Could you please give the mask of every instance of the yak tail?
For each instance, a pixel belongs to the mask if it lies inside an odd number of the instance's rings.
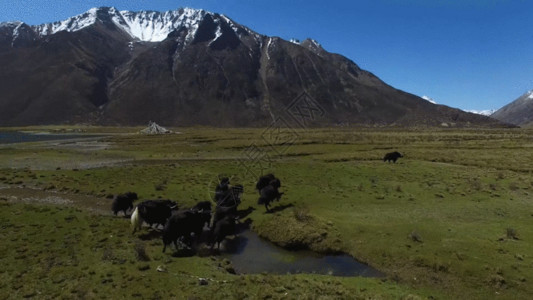
[[[136,207],[131,216],[131,224],[133,228],[133,230],[132,234],[136,232],[137,229],[140,230],[143,222],[143,220],[139,214],[138,209],[138,207]]]

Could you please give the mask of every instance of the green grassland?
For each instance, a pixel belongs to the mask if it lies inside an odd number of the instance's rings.
[[[41,298],[147,298],[294,299],[338,298],[403,299],[431,298],[444,299],[528,299],[533,293],[533,204],[530,194],[533,190],[533,131],[521,129],[401,129],[341,128],[267,131],[258,129],[175,128],[179,134],[148,136],[136,134],[139,128],[112,128],[84,127],[83,131],[91,133],[113,133],[103,138],[68,141],[0,145],[0,222],[2,226],[0,298],[36,297]],[[131,236],[128,219],[111,215],[108,196],[134,190],[142,200],[161,198],[176,200],[183,208],[211,198],[220,173],[245,186],[241,208],[253,207],[251,228],[261,236],[287,248],[307,248],[324,253],[345,252],[387,274],[386,278],[345,278],[309,274],[287,275],[234,275],[227,272],[227,262],[217,257],[178,257],[161,253],[161,240],[149,238],[148,228],[140,235]],[[265,213],[265,208],[256,204],[258,195],[254,188],[256,175],[273,171],[282,181],[283,199],[273,205],[274,213]],[[406,155],[395,164],[381,161],[384,153],[397,150]],[[36,131],[59,129],[54,127],[22,129]],[[199,285],[199,278],[207,278],[207,285]],[[53,198],[68,199],[66,204]]]

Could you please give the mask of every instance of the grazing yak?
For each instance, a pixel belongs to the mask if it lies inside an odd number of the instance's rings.
[[[127,210],[129,209],[133,209],[133,201],[138,199],[138,197],[136,193],[132,192],[128,192],[126,193],[117,195],[113,200],[112,205],[112,210],[116,216],[120,210],[124,212],[124,216],[127,216]]]
[[[256,185],[256,187],[259,191],[260,196],[258,200],[258,204],[264,204],[268,213],[270,211],[269,206],[272,201],[277,200],[279,201],[283,193],[280,193],[278,189],[281,187],[281,181],[272,174],[268,174],[260,177]],[[268,184],[267,182],[268,179]]]
[[[283,191],[281,194],[278,190],[278,188],[272,185],[269,185],[265,187],[260,191],[260,196],[258,200],[258,204],[264,204],[267,212],[270,212],[269,206],[271,202],[275,201],[276,200],[280,201],[282,194],[283,196]]]
[[[383,159],[384,162],[387,161],[390,163],[390,161],[396,162],[398,158],[402,158],[403,156],[402,154],[396,151],[395,152],[391,152],[386,154]]]
[[[183,238],[184,241],[189,247],[192,243],[191,233],[196,239],[200,236],[206,223],[208,224],[211,218],[211,211],[197,208],[198,205],[193,208],[184,210],[180,210],[173,214],[167,221],[163,230],[162,241],[163,239],[163,252],[165,252],[167,245],[173,243],[176,249],[178,249],[177,243],[178,239]]]
[[[260,194],[262,189],[267,186],[271,184],[274,180],[277,185],[278,188],[281,187],[281,184],[279,180],[272,174],[266,174],[268,175],[261,176],[256,184],[256,188]]]
[[[237,213],[237,206],[239,205],[234,205],[232,206],[217,206],[214,213],[213,218],[212,224],[214,224],[210,227],[214,228],[217,222],[222,219],[229,215],[236,215]]]
[[[238,219],[234,215],[228,214],[224,218],[220,219],[214,224],[212,232],[212,238],[211,251],[214,247],[217,243],[217,249],[220,249],[220,243],[224,240],[226,236],[235,235],[236,233],[236,224]]]
[[[133,234],[138,228],[140,231],[143,221],[148,223],[152,228],[153,224],[164,226],[167,220],[172,214],[172,210],[177,208],[177,203],[173,201],[169,200],[146,200],[146,201],[139,203],[135,209],[131,217],[131,221],[133,229]]]

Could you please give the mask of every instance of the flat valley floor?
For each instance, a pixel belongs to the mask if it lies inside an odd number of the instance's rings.
[[[101,135],[54,141],[0,144],[0,285],[0,299],[116,298],[161,299],[520,299],[529,299],[533,293],[533,131],[522,129],[385,129],[355,128],[299,129],[247,129],[171,128],[177,133],[162,135],[141,135],[138,128],[72,127],[17,128],[25,131],[75,130]],[[183,256],[162,252],[161,232],[146,227],[132,236],[129,219],[111,213],[111,196],[129,191],[136,192],[141,200],[162,198],[175,200],[183,207],[192,207],[197,201],[211,200],[220,176],[231,177],[231,184],[242,184],[245,189],[240,209],[247,210],[251,229],[261,237],[288,249],[308,249],[321,253],[345,253],[385,274],[379,278],[351,277],[311,274],[232,274],[232,263],[219,254]],[[258,193],[254,188],[258,175],[272,173],[282,180],[283,197],[272,205],[273,213],[266,213],[265,207],[257,204]],[[383,162],[383,155],[394,150],[405,155],[395,163]]]

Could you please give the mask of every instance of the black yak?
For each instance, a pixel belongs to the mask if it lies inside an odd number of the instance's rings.
[[[237,218],[230,214],[223,217],[225,218],[220,219],[214,224],[212,232],[212,243],[211,248],[212,250],[217,243],[217,249],[220,249],[220,244],[225,238],[227,236],[236,234],[236,228]]]
[[[133,229],[133,234],[138,229],[140,230],[143,221],[147,223],[151,226],[154,224],[164,226],[167,220],[172,214],[172,210],[177,208],[177,203],[173,201],[169,200],[146,200],[146,201],[139,203],[135,209],[131,217],[131,221]]]
[[[162,240],[164,245],[163,252],[165,252],[167,245],[173,243],[177,250],[177,242],[179,238],[183,238],[186,244],[191,245],[192,241],[191,234],[193,234],[196,239],[200,236],[206,223],[208,224],[211,218],[211,211],[197,208],[191,208],[193,209],[181,210],[176,212],[168,219],[163,230]]]
[[[266,174],[268,175],[264,175],[259,178],[257,183],[256,184],[256,188],[260,194],[262,189],[270,184],[273,180],[277,180],[276,182],[278,185],[279,183],[278,188],[281,187],[281,184],[279,180],[272,174]]]
[[[214,216],[213,214],[212,228],[215,226],[218,221],[224,218],[228,215],[236,215],[237,213],[237,206],[239,205],[235,205],[231,206],[217,206],[215,209]]]
[[[278,202],[283,194],[278,191],[279,187],[281,187],[281,181],[272,174],[266,174],[268,175],[261,176],[256,184],[256,190],[257,188],[260,195],[258,200],[258,204],[264,204],[268,213],[270,211],[269,206],[271,201],[278,200]]]
[[[202,202],[198,202],[193,208],[190,208],[193,210],[208,211],[210,212],[212,209],[212,203],[209,201],[200,201]]]
[[[268,212],[270,211],[269,206],[272,201],[277,200],[279,201],[283,193],[280,193],[275,185],[269,185],[260,190],[260,196],[258,200],[258,204],[264,204],[267,211]]]
[[[128,192],[126,193],[117,195],[113,200],[112,205],[112,211],[113,211],[115,215],[117,215],[119,211],[123,211],[125,217],[127,214],[127,210],[129,209],[133,209],[133,201],[138,199],[138,197],[136,193],[132,192]]]
[[[388,153],[384,156],[383,160],[384,162],[387,161],[390,163],[390,161],[396,162],[398,158],[402,158],[403,156],[402,154],[396,151],[394,152]]]

